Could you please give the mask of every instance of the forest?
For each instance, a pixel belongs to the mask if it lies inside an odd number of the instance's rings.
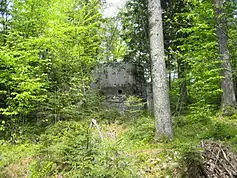
[[[232,178],[237,177],[237,21],[237,0],[127,0],[124,6],[114,15],[108,16],[105,11],[109,4],[106,0],[0,0],[0,178],[141,178],[182,178]],[[105,86],[93,87],[96,82],[100,82],[95,72],[99,66],[125,66],[123,75],[130,83],[123,90],[117,88],[116,83],[121,81],[111,73],[105,74],[109,67],[102,68],[104,72],[100,77],[112,80],[110,88]],[[136,66],[136,71],[126,73],[126,69],[133,70],[131,66]],[[120,103],[116,106],[117,98]],[[112,89],[117,89],[114,94]]]

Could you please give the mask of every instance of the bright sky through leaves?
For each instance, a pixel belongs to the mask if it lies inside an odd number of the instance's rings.
[[[115,16],[118,12],[120,8],[121,8],[125,5],[126,1],[127,0],[106,0],[106,3],[104,12],[104,16],[107,17],[111,17]]]

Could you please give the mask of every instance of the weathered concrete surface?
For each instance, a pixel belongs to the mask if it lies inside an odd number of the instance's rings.
[[[101,93],[105,96],[105,102],[109,105],[121,109],[119,110],[124,110],[125,108],[124,103],[130,95],[131,96],[136,96],[144,98],[145,101],[146,97],[146,83],[144,77],[144,73],[142,67],[140,67],[136,65],[131,63],[119,62],[115,62],[111,63],[101,64],[97,66],[93,73],[94,79],[95,79],[92,85],[93,88],[95,88],[99,89]]]

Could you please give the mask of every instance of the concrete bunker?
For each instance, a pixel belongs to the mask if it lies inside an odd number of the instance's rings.
[[[147,97],[146,90],[146,81],[145,81],[143,68],[137,64],[124,62],[112,62],[108,63],[98,64],[93,72],[94,80],[92,87],[98,89],[104,95],[105,99],[105,103],[110,107],[114,107],[120,109],[122,111],[126,109],[125,103],[129,96],[136,96],[141,98],[145,101]]]

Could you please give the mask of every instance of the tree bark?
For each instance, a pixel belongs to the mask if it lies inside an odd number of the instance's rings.
[[[233,81],[232,70],[230,59],[230,56],[228,48],[227,21],[224,10],[224,1],[222,0],[213,0],[213,4],[215,13],[216,23],[216,33],[218,42],[220,58],[221,62],[222,74],[221,74],[223,77],[221,81],[221,88],[223,92],[222,97],[221,106],[224,112],[225,112],[227,108],[227,111],[229,106],[234,106],[236,105],[236,101],[234,85]]]
[[[172,127],[171,114],[170,105],[167,76],[165,61],[164,52],[163,26],[162,23],[162,11],[161,7],[160,0],[149,0],[148,10],[149,12],[149,22],[150,44],[151,62],[152,68],[153,100],[155,120],[156,132],[155,136],[157,140],[164,137],[171,139],[173,134],[172,133]]]

